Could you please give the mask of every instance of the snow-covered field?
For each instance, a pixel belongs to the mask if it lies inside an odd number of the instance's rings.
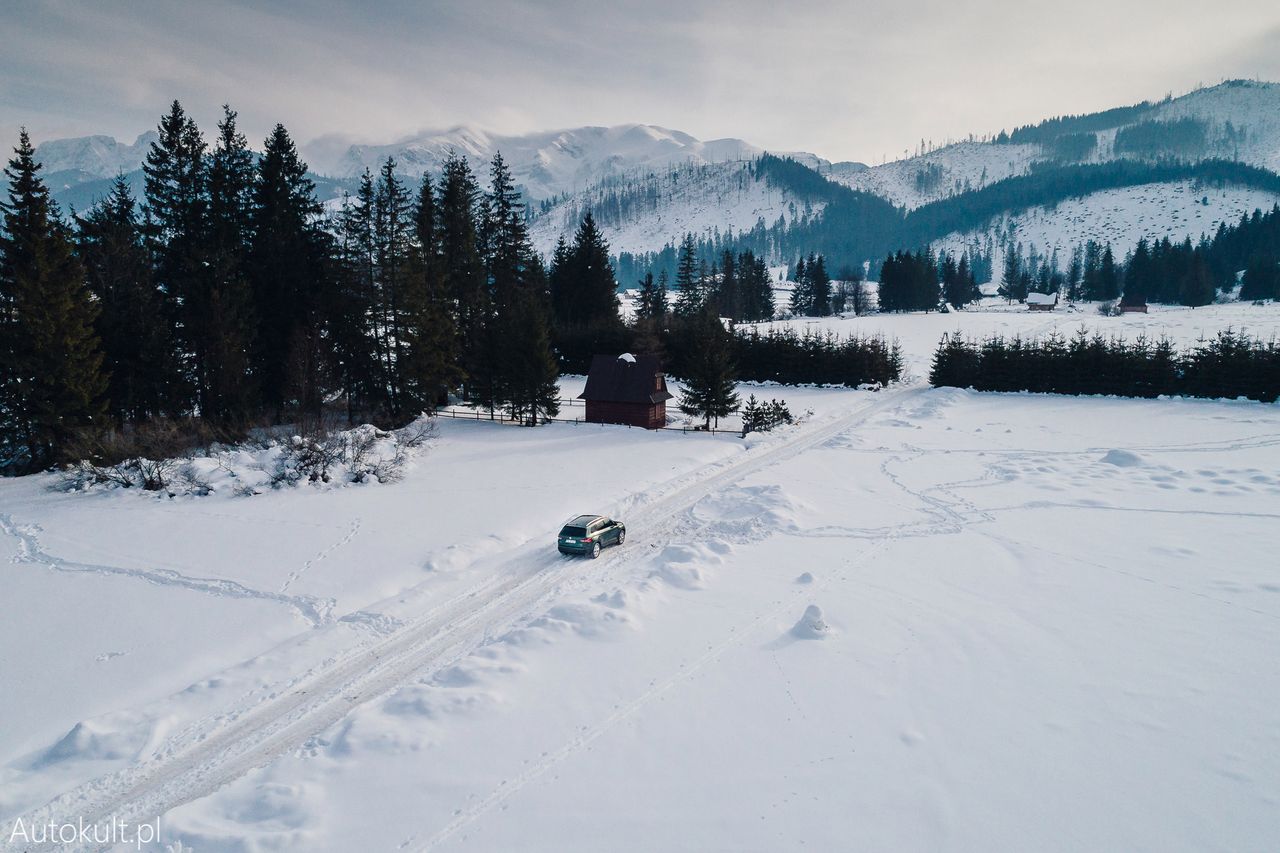
[[[1061,305],[1052,312],[1030,312],[1025,305],[989,296],[979,305],[957,312],[895,315],[837,316],[822,318],[797,318],[758,324],[762,330],[774,325],[819,332],[831,331],[841,336],[882,334],[901,343],[908,380],[926,380],[933,354],[942,335],[959,331],[969,337],[985,337],[993,334],[1043,337],[1053,332],[1069,337],[1081,329],[1132,340],[1143,333],[1150,339],[1166,337],[1184,350],[1226,328],[1265,340],[1280,339],[1280,303],[1257,306],[1247,303],[1231,302],[1192,309],[1180,306],[1150,305],[1148,314],[1126,314],[1117,318],[1099,315],[1097,303],[1082,302],[1072,306]]]
[[[561,424],[535,429],[448,420],[399,482],[164,499],[131,491],[55,492],[47,475],[0,482],[0,556],[6,609],[0,632],[0,845],[10,841],[16,822],[160,818],[164,844],[185,850],[990,850],[994,849],[1271,850],[1280,834],[1280,675],[1273,662],[1280,626],[1274,531],[1280,515],[1280,407],[1247,402],[1070,398],[925,389],[918,380],[942,331],[1041,333],[1079,325],[1192,339],[1227,325],[1264,335],[1280,330],[1280,309],[1231,305],[1120,318],[994,310],[822,321],[833,328],[885,332],[901,340],[915,379],[885,391],[745,388],[814,411],[802,424],[765,436],[738,438]],[[563,519],[588,510],[627,521],[628,541],[595,561],[560,558],[551,539]]]

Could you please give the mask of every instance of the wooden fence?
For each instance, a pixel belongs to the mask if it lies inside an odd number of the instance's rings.
[[[668,426],[655,430],[646,430],[642,427],[634,427],[624,424],[590,423],[583,418],[539,417],[539,423],[566,423],[576,425],[593,425],[603,427],[622,427],[647,431],[666,431],[703,434],[728,434],[741,436],[741,429],[705,429],[689,426]],[[500,411],[495,411],[491,414],[486,410],[467,407],[451,407],[437,410],[435,416],[444,418],[479,421],[489,420],[496,423],[521,425],[521,421],[509,417]],[[560,400],[562,406],[585,405],[584,401],[572,401]]]

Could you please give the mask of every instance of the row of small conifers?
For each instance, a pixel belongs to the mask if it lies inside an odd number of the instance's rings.
[[[1054,333],[1048,337],[1027,339],[995,335],[982,339],[968,338],[960,332],[944,335],[935,353],[929,380],[934,387],[970,388],[981,391],[1018,391],[1082,395],[1110,395],[1146,398],[1177,396],[1209,398],[1242,398],[1273,403],[1280,395],[1280,347],[1274,339],[1266,341],[1228,330],[1182,350],[1166,339],[1108,337],[1082,330],[1070,339]]]

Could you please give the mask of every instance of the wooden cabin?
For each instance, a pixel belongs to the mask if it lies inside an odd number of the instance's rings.
[[[1026,304],[1029,311],[1052,311],[1056,306],[1058,302],[1058,294],[1028,293],[1026,299]]]
[[[1148,305],[1144,302],[1139,304],[1127,304],[1121,303],[1120,307],[1121,313],[1148,313]]]
[[[584,391],[578,398],[585,400],[586,422],[621,424],[651,429],[663,428],[666,424],[666,401],[674,396],[668,392],[659,360],[656,356],[625,353],[619,356],[597,355],[593,357]]]

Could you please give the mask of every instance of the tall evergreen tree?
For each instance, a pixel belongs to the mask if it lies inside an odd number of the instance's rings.
[[[828,316],[831,312],[831,279],[826,269],[824,255],[818,254],[811,257],[807,272],[808,278],[808,294],[811,313],[815,316]]]
[[[691,416],[704,418],[704,428],[718,427],[718,420],[737,409],[738,399],[735,389],[736,369],[733,358],[733,337],[713,311],[704,309],[691,319],[693,336],[693,352],[684,379],[684,389],[679,406],[682,412]]]
[[[1197,255],[1193,255],[1179,283],[1179,300],[1181,304],[1192,307],[1198,307],[1211,304],[1216,296],[1216,290],[1211,273],[1206,263]]]
[[[1121,304],[1128,306],[1145,306],[1147,302],[1147,294],[1152,275],[1152,261],[1147,240],[1142,237],[1136,246],[1132,255],[1125,265],[1123,280],[1123,291]]]
[[[136,421],[170,413],[169,392],[180,384],[170,324],[152,277],[151,262],[127,180],[118,175],[107,198],[78,221],[77,250],[85,269],[88,287],[101,307],[96,326],[104,351],[104,369],[110,378],[107,393],[110,413],[117,422]]]
[[[1274,299],[1280,299],[1280,263],[1263,255],[1255,255],[1246,267],[1240,292],[1240,299],[1246,301]]]
[[[1103,289],[1100,280],[1102,257],[1101,247],[1096,241],[1090,240],[1085,243],[1083,259],[1081,291],[1084,299],[1094,301],[1105,298],[1100,295]]]
[[[323,393],[325,367],[329,360],[323,337],[322,312],[326,287],[326,240],[317,220],[322,208],[315,197],[315,188],[287,130],[278,123],[265,141],[254,189],[251,212],[251,238],[248,267],[259,325],[256,337],[255,368],[265,404],[279,411],[294,405],[305,413],[318,413]]]
[[[1120,282],[1119,273],[1110,244],[1109,243],[1104,247],[1099,264],[1095,299],[1106,300],[1113,300],[1119,297],[1120,291]]]
[[[639,283],[639,294],[635,311],[638,319],[653,320],[661,318],[666,312],[665,294],[660,292],[659,286],[650,270]]]
[[[159,123],[157,139],[151,143],[144,165],[147,232],[155,266],[155,282],[166,298],[164,320],[173,326],[183,384],[168,394],[171,399],[187,399],[183,408],[200,408],[203,373],[208,358],[202,347],[208,342],[204,330],[208,276],[206,226],[206,145],[197,126],[176,99]]]
[[[357,415],[384,411],[386,402],[377,339],[373,324],[375,293],[376,252],[373,226],[374,186],[372,174],[367,168],[361,177],[355,198],[345,197],[336,228],[338,243],[334,286],[327,289],[323,309],[332,344],[332,369],[338,385],[346,399],[348,421],[354,423]]]
[[[441,277],[438,239],[439,235],[435,196],[429,176],[424,175],[414,211],[415,231],[415,250],[412,256],[413,268],[406,294],[405,362],[401,365],[404,407],[409,414],[433,408],[461,376],[457,361],[457,334],[455,322]]]
[[[441,286],[454,307],[457,320],[459,359],[464,378],[464,395],[474,400],[486,342],[486,324],[490,315],[489,295],[485,280],[485,272],[479,246],[479,236],[476,223],[479,189],[469,165],[463,156],[451,152],[444,165],[438,200],[439,257]]]
[[[488,272],[495,314],[489,341],[489,363],[492,377],[490,406],[503,401],[519,416],[536,426],[539,412],[551,416],[558,410],[558,369],[550,341],[550,320],[546,295],[548,287],[545,272],[531,244],[524,219],[524,208],[505,162],[496,154],[491,167],[491,185],[488,197],[489,237]],[[599,319],[617,320],[616,290],[606,248],[587,217],[567,261],[571,269],[576,268],[585,309],[608,314]]]
[[[551,345],[549,312],[545,301],[535,286],[518,288],[510,295],[506,310],[498,321],[503,333],[502,397],[512,416],[528,426],[537,426],[540,420],[555,417],[559,412],[559,370]],[[533,280],[542,275],[541,267],[535,260],[529,275]]]
[[[1009,245],[1006,249],[1002,271],[1001,282],[997,292],[1010,302],[1017,301],[1025,301],[1027,291],[1023,274],[1023,261],[1021,255],[1021,243],[1017,246]]]
[[[257,402],[250,367],[251,345],[257,331],[247,273],[250,244],[249,226],[254,182],[253,156],[243,135],[237,130],[236,113],[224,105],[224,119],[218,124],[219,136],[209,160],[207,178],[207,202],[200,270],[192,294],[190,330],[196,359],[197,392],[202,414],[218,424],[243,425]]]
[[[383,377],[382,386],[390,415],[398,420],[403,416],[402,383],[402,370],[405,357],[409,280],[411,273],[411,238],[415,228],[412,206],[407,190],[396,174],[394,158],[388,157],[382,166],[375,187],[372,219],[374,252],[373,323]]]
[[[676,279],[677,296],[675,306],[675,314],[684,317],[692,316],[701,310],[703,304],[696,243],[691,233],[687,233],[682,240],[678,252]]]
[[[806,264],[805,259],[801,258],[797,262],[794,268],[795,282],[791,295],[789,309],[792,316],[811,316],[814,311],[814,300],[812,287],[811,272],[812,264]]]
[[[58,461],[77,431],[105,419],[107,379],[102,372],[103,357],[94,324],[99,309],[85,285],[85,274],[39,172],[25,128],[5,173],[9,181],[8,200],[0,206],[4,228],[0,238],[0,467],[15,471],[34,470]]]
[[[616,326],[618,322],[617,284],[609,259],[609,248],[595,221],[594,216],[588,210],[577,230],[573,241],[555,274],[556,287],[552,291],[552,301],[556,325],[560,328],[599,326]]]

